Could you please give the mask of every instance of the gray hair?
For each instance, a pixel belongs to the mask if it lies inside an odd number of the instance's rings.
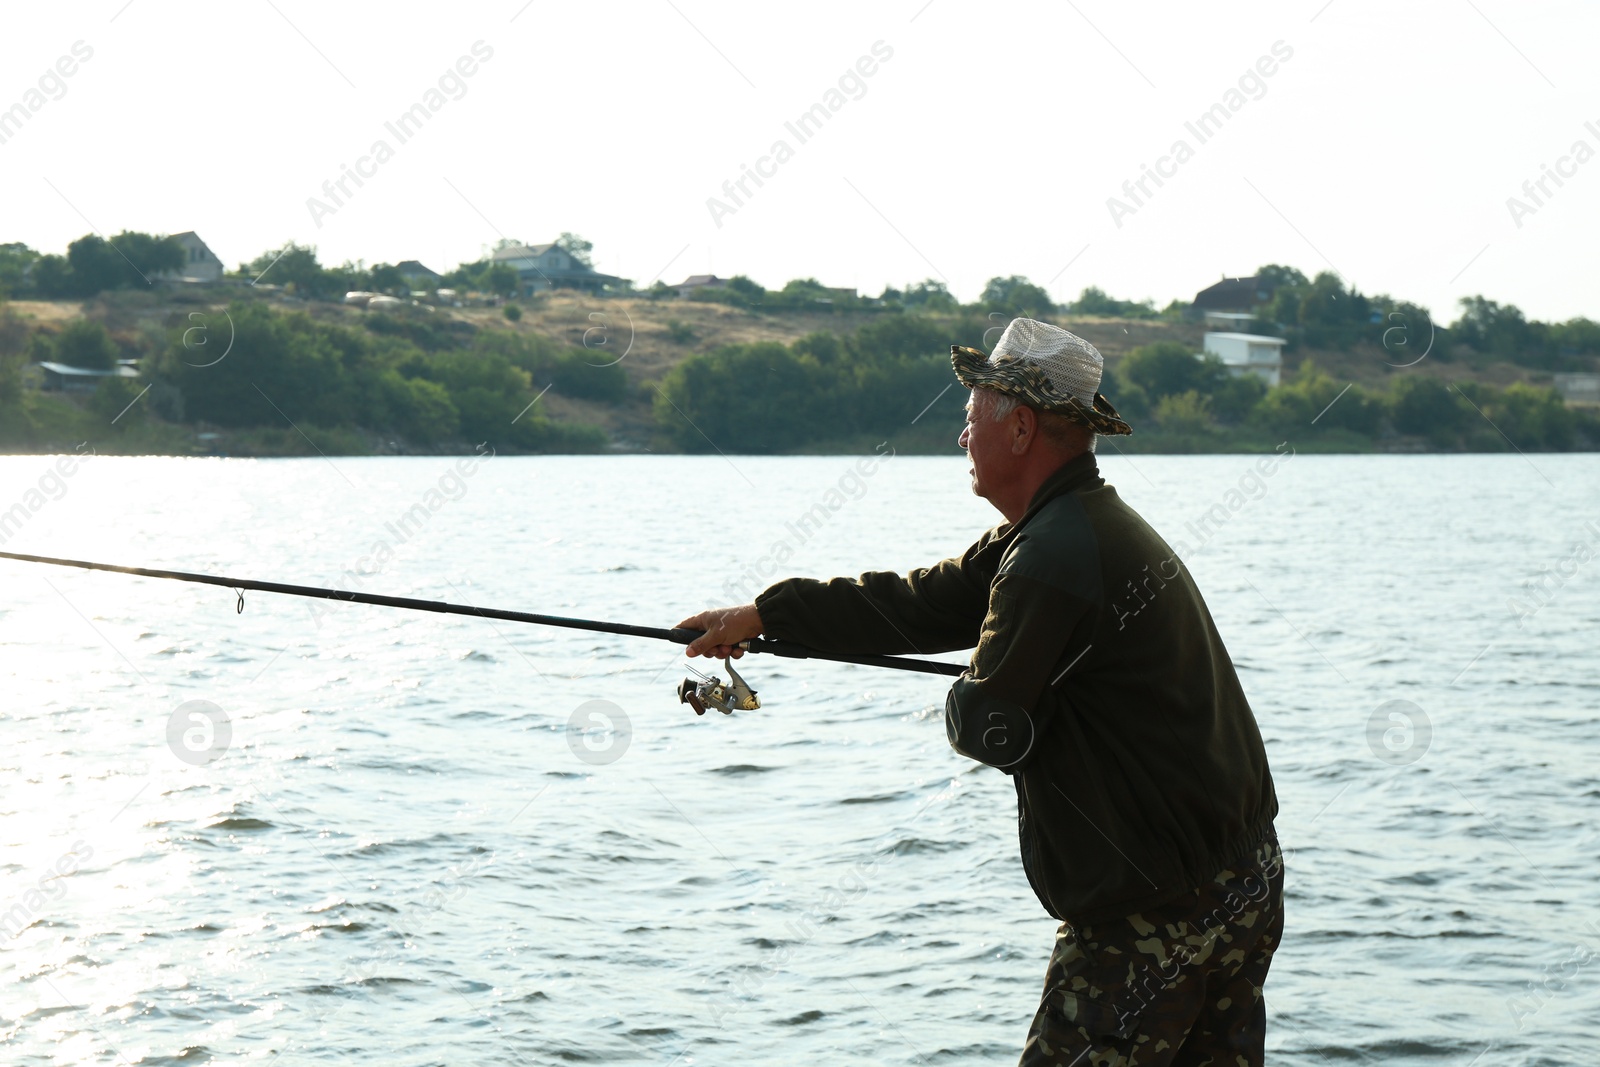
[[[1021,403],[1019,397],[993,389],[981,388],[976,391],[976,395],[986,397],[987,415],[990,421],[1001,421],[1012,413]]]
[[[978,397],[988,397],[984,402],[988,419],[997,422],[1003,420],[1023,404],[1020,398],[998,390],[981,387],[973,391],[976,409]],[[1099,435],[1089,433],[1087,450],[1091,453],[1095,451]],[[1041,422],[1043,424],[1059,420],[1060,417],[1047,412]],[[1059,435],[1050,432],[1048,426],[1044,426],[1046,436],[1053,439],[1059,439]]]

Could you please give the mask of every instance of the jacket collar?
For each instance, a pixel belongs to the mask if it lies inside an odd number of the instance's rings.
[[[1019,527],[1027,522],[1037,510],[1050,500],[1063,494],[1086,488],[1097,488],[1105,483],[1099,473],[1095,453],[1084,452],[1061,466],[1042,483],[1031,500],[1024,514],[1015,525]]]

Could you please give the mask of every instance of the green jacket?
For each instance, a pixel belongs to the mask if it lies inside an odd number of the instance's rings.
[[[946,731],[955,750],[1011,774],[1017,789],[1021,854],[1030,882],[1048,913],[1066,922],[1095,923],[1169,901],[1245,858],[1271,833],[1277,802],[1259,730],[1213,621],[1186,567],[1162,538],[1101,479],[1092,453],[1068,462],[1042,485],[1019,522],[995,526],[959,557],[907,573],[869,572],[856,579],[788,579],[766,589],[756,600],[766,635],[830,651],[899,654],[974,648],[969,669],[952,686],[946,701]]]

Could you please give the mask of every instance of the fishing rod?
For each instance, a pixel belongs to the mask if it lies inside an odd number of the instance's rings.
[[[682,628],[665,628],[541,614],[428,600],[198,573],[127,566],[0,551],[2,559],[219,586],[233,590],[238,597],[236,610],[242,614],[246,590],[474,617],[663,640],[686,646],[705,632]],[[745,651],[798,659],[814,659],[957,677],[965,669],[959,664],[889,655],[833,653],[782,640],[752,638],[737,645]],[[701,680],[686,679],[679,688],[680,703],[688,703],[701,715],[709,706],[725,713],[761,707],[755,693],[733,669],[730,660],[725,663],[730,675],[729,684],[696,671]]]

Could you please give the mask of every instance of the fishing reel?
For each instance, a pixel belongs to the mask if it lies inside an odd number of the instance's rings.
[[[681,702],[693,707],[697,715],[703,715],[709,707],[729,715],[735,710],[751,711],[759,709],[761,705],[756,693],[734,669],[730,660],[724,662],[730,677],[729,682],[723,683],[716,675],[707,675],[690,666],[690,671],[700,679],[686,678],[677,689]]]

